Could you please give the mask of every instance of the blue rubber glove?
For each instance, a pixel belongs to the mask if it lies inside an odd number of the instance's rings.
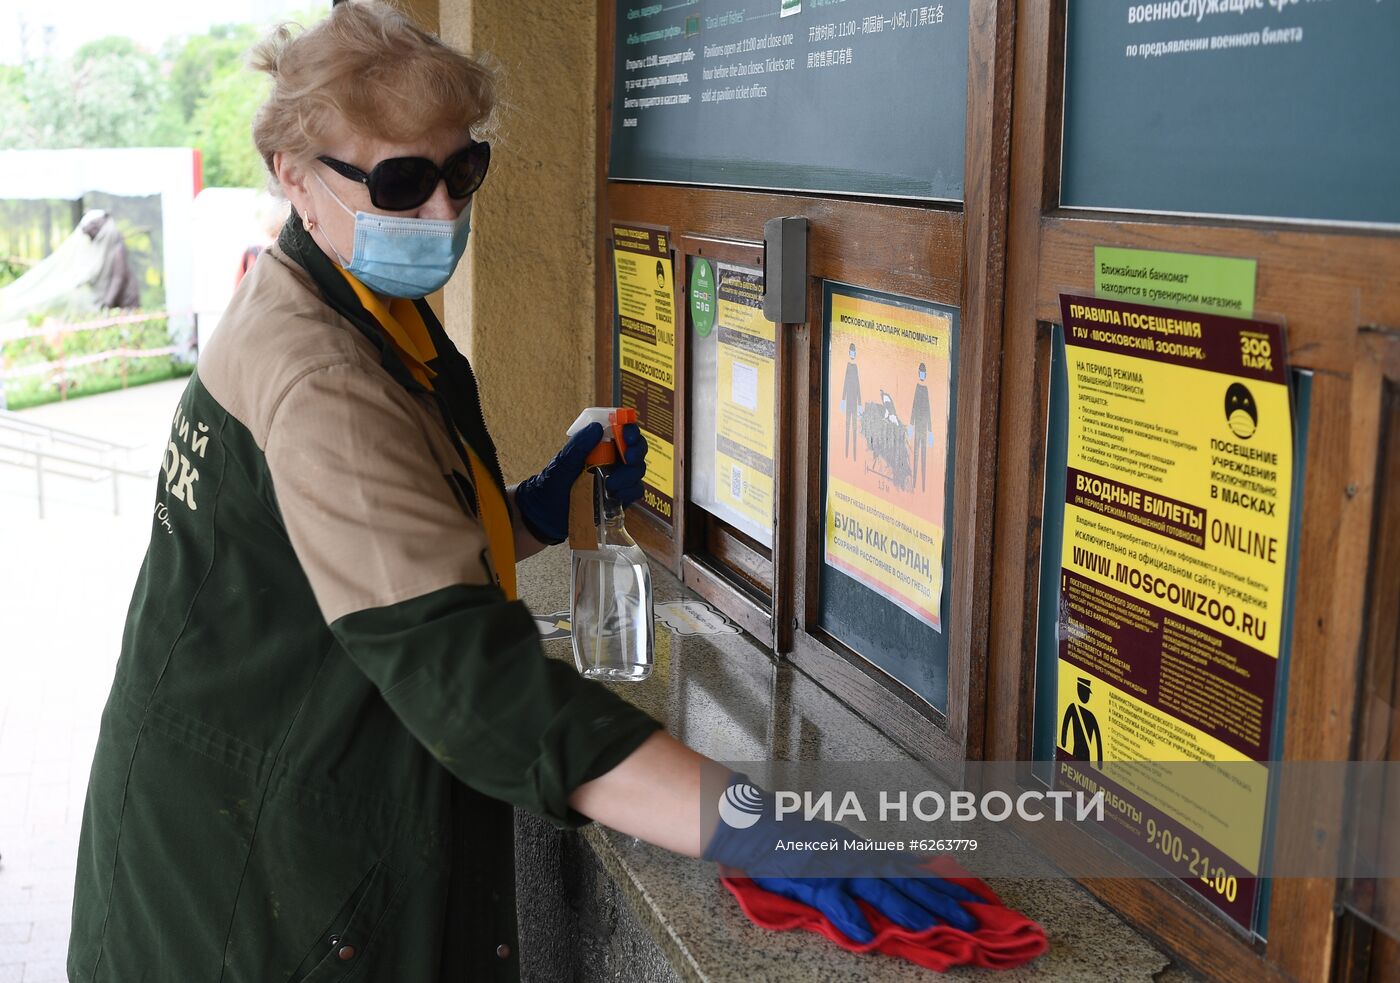
[[[910,859],[860,853],[861,864],[877,868],[882,876],[812,876],[814,853],[800,850],[774,850],[779,841],[851,841],[863,839],[840,825],[790,816],[778,822],[772,796],[752,785],[744,775],[732,775],[727,796],[740,812],[758,816],[748,827],[735,828],[722,817],[702,856],[748,873],[759,887],[815,908],[854,943],[867,943],[874,937],[869,923],[857,902],[858,898],[897,924],[916,933],[941,923],[967,931],[976,929],[979,921],[961,905],[985,900],[958,885],[937,876],[902,876],[899,871],[915,872]]]
[[[851,877],[847,878],[752,878],[761,888],[810,906],[822,912],[834,926],[853,942],[866,944],[874,937],[868,920],[856,902],[857,897],[897,924],[911,931],[921,932],[941,923],[967,931],[977,929],[978,921],[960,905],[962,901],[984,901],[957,885],[938,877]]]
[[[636,424],[623,424],[624,447],[620,449],[622,460],[609,469],[605,482],[608,492],[626,507],[643,496],[643,480],[646,470],[645,458],[648,450],[647,442]]]
[[[603,439],[604,427],[595,421],[575,434],[540,473],[520,482],[515,491],[516,506],[529,532],[542,543],[557,544],[567,539],[571,490],[582,474],[586,458]],[[641,480],[645,470],[646,442],[636,424],[626,424],[623,429],[624,442],[623,460],[609,469],[605,484],[609,492],[625,505],[642,496]]]

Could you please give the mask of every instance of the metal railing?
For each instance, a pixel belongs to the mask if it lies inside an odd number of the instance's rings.
[[[39,519],[46,516],[46,476],[56,476],[94,484],[104,481],[111,482],[113,514],[120,515],[120,480],[125,477],[148,480],[156,475],[156,468],[131,468],[129,461],[132,454],[145,449],[144,445],[123,444],[29,421],[15,413],[0,410],[0,464],[34,471]]]

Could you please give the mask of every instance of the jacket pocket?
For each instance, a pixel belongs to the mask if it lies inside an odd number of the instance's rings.
[[[405,878],[380,861],[372,867],[324,929],[287,983],[317,983],[350,979],[365,963]]]

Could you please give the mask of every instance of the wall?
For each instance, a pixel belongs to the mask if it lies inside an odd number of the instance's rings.
[[[399,0],[402,9],[421,27],[434,33],[439,32],[439,0]],[[451,331],[451,325],[447,323],[444,300],[444,291],[440,290],[426,297],[430,306],[447,329]]]
[[[644,927],[623,893],[578,830],[564,831],[529,813],[517,809],[515,847],[520,978],[523,983],[553,983],[562,979],[579,983],[612,983],[619,980],[644,980],[648,983],[679,983],[679,976]]]
[[[530,5],[529,17],[522,17],[518,0],[426,0],[418,8],[437,7],[441,36],[452,45],[492,60],[500,72],[500,108],[492,143],[492,169],[473,206],[472,234],[464,267],[445,288],[446,328],[473,364],[481,384],[484,407],[508,480],[515,481],[541,468],[563,443],[565,429],[591,398],[593,363],[594,275],[593,242],[594,229],[596,8],[583,0]]]

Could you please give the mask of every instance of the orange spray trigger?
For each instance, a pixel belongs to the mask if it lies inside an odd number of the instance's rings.
[[[612,440],[605,437],[587,456],[584,463],[586,468],[615,465],[619,458],[616,448]]]
[[[624,436],[624,425],[630,423],[634,424],[638,422],[637,411],[632,408],[618,408],[610,414],[610,420],[612,427],[613,442],[616,450],[616,461],[625,462],[625,456],[626,442]]]
[[[585,468],[615,465],[622,459],[622,449],[626,446],[621,431],[625,424],[637,422],[636,410],[631,408],[593,407],[583,411],[567,431],[571,437],[593,423],[600,423],[604,429],[604,437],[585,459]]]

